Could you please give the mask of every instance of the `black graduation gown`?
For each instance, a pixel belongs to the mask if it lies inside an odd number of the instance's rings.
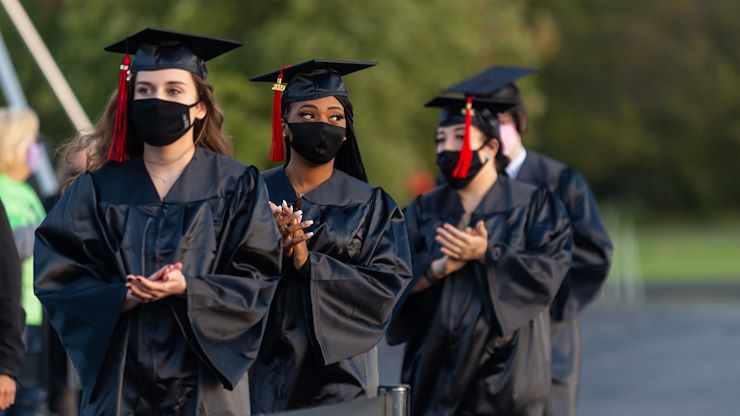
[[[18,377],[25,351],[22,335],[25,322],[25,316],[20,302],[21,294],[21,268],[11,228],[3,205],[0,200],[0,374],[8,375],[14,378]]]
[[[570,265],[572,238],[567,217],[561,206],[549,192],[500,176],[471,216],[470,225],[474,227],[478,220],[483,220],[489,234],[489,247],[484,264],[475,260],[430,288],[407,297],[397,313],[388,334],[389,344],[406,342],[401,381],[411,385],[412,415],[545,415],[549,397],[550,379],[549,307]],[[464,212],[457,192],[444,185],[415,199],[405,211],[410,241],[414,257],[414,280],[422,278],[434,259],[442,257],[440,246],[435,240],[435,229],[444,223],[459,224]]]
[[[594,300],[607,276],[612,256],[612,245],[599,214],[596,201],[584,177],[576,170],[564,164],[533,151],[527,150],[527,156],[516,179],[547,189],[553,193],[563,202],[571,223],[574,241],[572,266],[551,306],[553,384],[551,414],[557,416],[575,415],[577,408],[577,393],[580,375],[580,335],[578,323],[578,313]]]
[[[315,221],[307,230],[316,233],[308,242],[309,260],[301,270],[295,270],[291,263],[285,267],[270,313],[268,325],[258,359],[250,371],[252,410],[255,414],[347,401],[360,397],[376,395],[378,380],[377,353],[374,348],[382,337],[395,305],[411,277],[411,256],[402,212],[388,194],[338,170],[318,188],[296,200],[296,194],[281,166],[264,173],[271,200],[278,204],[284,200],[303,210],[303,219]]]
[[[266,189],[258,171],[199,147],[193,158],[164,199],[160,200],[140,157],[123,163],[110,163],[98,171],[81,175],[60,199],[37,231],[35,255],[35,289],[79,374],[83,389],[81,415],[177,414],[249,414],[247,370],[256,357],[270,303],[279,278],[281,257],[280,236],[269,208]],[[164,265],[182,261],[187,282],[186,297],[172,297],[139,306],[123,314],[119,313],[125,298],[125,276],[130,273],[147,276]]]

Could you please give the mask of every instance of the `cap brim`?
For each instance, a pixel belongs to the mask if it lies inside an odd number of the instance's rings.
[[[289,82],[292,77],[297,74],[310,72],[323,69],[333,71],[341,76],[349,74],[377,65],[376,61],[357,61],[312,59],[304,62],[286,67],[282,69],[284,82]],[[274,83],[281,71],[281,69],[280,69],[249,78],[250,81],[259,82],[269,82]]]
[[[475,98],[472,103],[472,107],[475,109],[487,109],[494,113],[503,113],[516,105],[516,101],[493,99]],[[425,104],[425,107],[442,108],[465,108],[467,102],[465,98],[443,96],[439,96],[434,98]]]
[[[159,44],[169,42],[175,42],[180,43],[186,46],[202,60],[207,61],[225,53],[242,45],[242,43],[237,41],[203,36],[183,32],[179,32],[157,28],[146,28],[122,40],[107,46],[104,49],[109,52],[134,54],[142,45],[151,44]]]
[[[489,96],[507,85],[515,83],[518,79],[538,71],[534,68],[506,66],[494,66],[482,72],[448,88],[442,91],[445,93],[461,93],[466,95],[485,96]]]

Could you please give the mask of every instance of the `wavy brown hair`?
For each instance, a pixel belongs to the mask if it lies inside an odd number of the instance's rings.
[[[108,150],[111,146],[115,116],[117,108],[117,93],[113,92],[101,116],[96,123],[90,130],[79,133],[68,142],[61,146],[59,150],[65,162],[69,164],[78,152],[87,152],[87,171],[93,171],[101,168],[108,163],[107,156]],[[191,74],[197,89],[199,99],[206,107],[207,113],[204,119],[193,121],[193,136],[197,145],[226,156],[232,156],[231,139],[224,129],[224,115],[216,101],[211,84],[195,74]],[[129,120],[126,143],[126,151],[130,157],[137,157],[143,155],[143,141],[138,137]],[[133,87],[135,83],[135,73],[129,83],[129,97],[133,97]],[[79,173],[68,178],[65,186],[72,182]],[[129,115],[131,104],[133,100],[129,98]]]

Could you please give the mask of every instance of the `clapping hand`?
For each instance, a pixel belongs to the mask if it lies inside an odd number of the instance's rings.
[[[453,260],[467,262],[472,260],[485,261],[485,256],[488,246],[488,233],[485,227],[485,223],[482,220],[477,222],[475,228],[468,227],[463,231],[447,223],[436,229],[437,233],[435,239],[441,246],[441,252]]]
[[[174,295],[185,295],[187,288],[187,284],[184,276],[182,272],[183,264],[179,262],[178,263],[166,265],[147,277],[129,274],[126,278],[126,286],[128,290],[124,306],[124,310],[128,310],[140,303],[144,303],[156,301]]]
[[[270,202],[270,206],[283,239],[283,252],[285,257],[292,258],[293,262],[294,268],[298,269],[302,267],[308,259],[308,249],[305,242],[313,236],[313,232],[304,233],[304,229],[313,224],[312,220],[303,221],[302,216],[302,211],[295,210],[284,201],[280,206]]]

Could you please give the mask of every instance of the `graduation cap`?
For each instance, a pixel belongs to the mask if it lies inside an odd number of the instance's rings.
[[[496,98],[511,99],[519,98],[512,95],[504,96],[496,93],[508,86],[515,86],[515,82],[520,78],[528,75],[537,71],[533,68],[508,66],[493,66],[480,73],[456,84],[444,90],[445,93],[460,93],[473,96],[494,98],[495,94]]]
[[[155,28],[146,28],[104,48],[108,52],[121,53],[125,55],[119,69],[117,108],[114,124],[114,131],[112,143],[108,153],[108,160],[121,161],[128,159],[125,149],[128,95],[128,86],[129,74],[141,71],[153,71],[165,69],[182,69],[188,71],[205,79],[207,75],[207,70],[205,62],[242,45],[241,42]],[[133,64],[129,55],[134,53]]]
[[[463,143],[458,162],[453,172],[453,177],[458,178],[465,178],[468,173],[472,159],[472,151],[470,143],[470,130],[474,113],[477,112],[481,120],[486,123],[490,123],[491,119],[497,117],[498,113],[504,112],[516,105],[516,102],[511,100],[490,98],[478,98],[472,95],[467,94],[464,96],[437,96],[425,104],[425,107],[432,107],[441,108],[440,117],[440,126],[444,126],[463,123],[465,124],[465,131]]]
[[[282,103],[286,104],[299,101],[313,100],[331,96],[348,96],[347,90],[341,77],[376,65],[378,62],[368,61],[357,61],[312,59],[298,64],[286,66],[274,71],[249,78],[252,82],[273,82],[272,89],[274,93],[273,100],[271,161],[283,161],[284,153],[284,145],[281,132]]]

